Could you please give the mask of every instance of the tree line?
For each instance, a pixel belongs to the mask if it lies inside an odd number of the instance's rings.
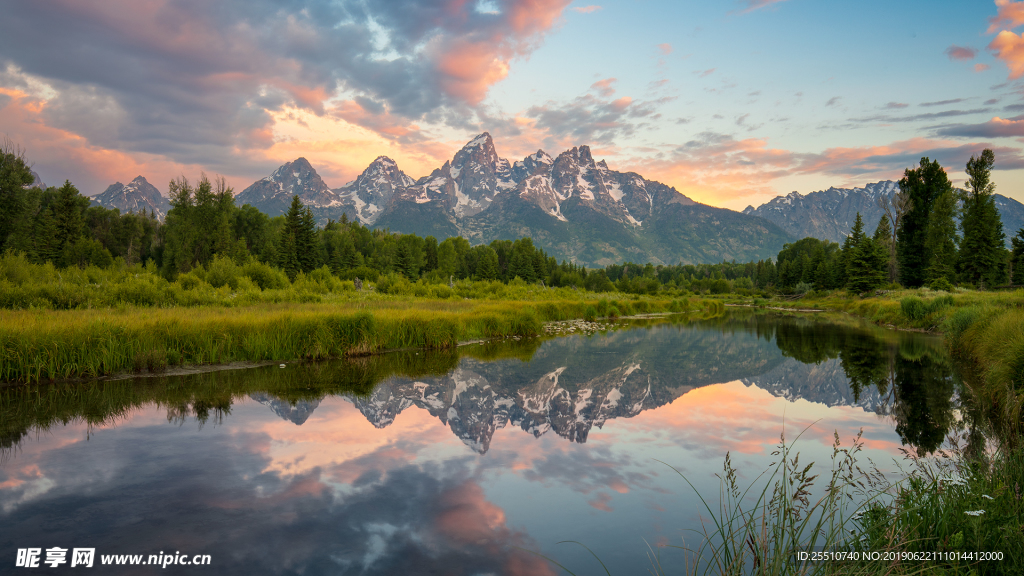
[[[129,264],[152,261],[163,276],[170,280],[199,267],[209,267],[215,258],[227,257],[239,264],[254,260],[282,269],[292,279],[324,267],[340,278],[376,281],[380,275],[397,273],[411,280],[422,278],[436,282],[470,279],[508,282],[517,277],[529,283],[542,282],[550,286],[574,286],[600,292],[615,289],[602,270],[590,271],[578,264],[557,261],[529,239],[496,240],[486,245],[472,246],[464,237],[438,239],[369,228],[345,217],[318,227],[310,209],[295,195],[287,214],[271,218],[251,205],[236,206],[233,191],[222,178],[211,180],[204,175],[194,183],[183,177],[169,182],[171,208],[162,224],[150,213],[134,214],[92,205],[68,180],[59,188],[30,187],[35,178],[21,153],[7,145],[0,155],[0,252],[11,250],[25,254],[34,263],[52,262],[56,266],[110,266],[117,259]]]
[[[906,169],[895,196],[878,198],[884,215],[869,234],[859,213],[843,244],[808,237],[784,246],[776,258],[740,263],[662,265],[625,263],[594,270],[569,262],[558,262],[528,238],[496,241],[472,247],[466,238],[453,237],[442,240],[366,227],[345,217],[318,227],[310,209],[296,195],[286,215],[271,218],[251,205],[236,206],[232,189],[222,179],[172,180],[169,186],[171,208],[162,224],[150,213],[133,214],[91,205],[68,180],[61,187],[31,188],[34,177],[21,152],[7,145],[0,152],[0,251],[17,250],[36,263],[51,262],[57,266],[110,266],[117,258],[128,264],[153,261],[163,276],[171,280],[196,268],[209,266],[216,257],[227,257],[240,264],[252,259],[281,269],[292,279],[324,267],[339,278],[376,280],[381,275],[395,273],[407,278],[441,282],[463,279],[509,281],[517,277],[529,283],[651,294],[667,288],[702,293],[802,292],[845,288],[858,294],[895,284],[949,289],[956,284],[985,288],[1011,283],[1024,285],[1024,228],[1012,240],[1012,251],[1007,251],[990,175],[995,155],[988,149],[968,160],[966,189],[954,189],[939,161],[922,158],[918,167]]]

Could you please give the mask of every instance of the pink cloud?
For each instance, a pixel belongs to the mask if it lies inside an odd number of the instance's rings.
[[[595,5],[587,5],[589,6],[577,7],[572,8],[575,12],[587,14],[585,13],[592,13],[601,10],[603,6]]]
[[[976,72],[982,72],[987,70],[991,67],[990,66],[986,64],[979,63],[974,65],[973,70]]]
[[[994,0],[997,7],[997,15],[990,18],[989,21],[990,25],[987,31],[990,34],[1002,28],[1003,29],[1013,28],[1024,24],[1024,2],[1015,2],[1011,0]]]
[[[664,55],[668,55],[672,53],[673,49],[672,45],[668,43],[663,43],[657,45],[659,52]]]
[[[997,58],[1004,61],[1009,69],[1010,73],[1009,78],[1014,79],[1020,78],[1024,73],[1024,36],[1019,35],[1007,30],[1002,30],[992,41],[987,48],[992,51]]]
[[[591,85],[590,89],[596,91],[601,97],[609,97],[613,95],[615,91],[612,85],[618,80],[615,78],[605,78],[607,79],[600,80]]]
[[[952,45],[944,51],[951,60],[970,60],[975,58],[977,50],[973,48]]]

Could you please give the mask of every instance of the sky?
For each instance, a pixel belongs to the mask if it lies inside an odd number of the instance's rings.
[[[237,192],[295,157],[306,157],[331,188],[353,180],[378,155],[390,156],[413,179],[429,174],[477,134],[489,131],[499,154],[513,161],[541,149],[553,156],[573,146],[587,145],[613,169],[637,172],[706,204],[735,209],[759,205],[778,195],[897,179],[924,156],[940,161],[956,185],[964,185],[966,160],[988,147],[997,155],[993,175],[998,192],[1024,202],[1024,1],[892,1],[728,0],[721,2],[633,0],[218,0],[0,0],[0,139],[21,151],[47,185],[69,180],[88,196],[141,174],[166,194],[168,181],[179,176],[222,175]]]

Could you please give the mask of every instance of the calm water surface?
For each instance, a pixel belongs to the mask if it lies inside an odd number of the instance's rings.
[[[806,428],[798,446],[802,460],[828,467],[834,431],[847,441],[863,428],[867,454],[878,463],[900,458],[900,447],[932,451],[959,417],[957,384],[938,338],[768,314],[732,313],[715,319],[685,319],[635,326],[607,334],[467,347],[447,354],[403,353],[361,360],[56,386],[24,387],[0,390],[0,573],[13,568],[17,548],[94,547],[99,554],[211,554],[212,568],[167,567],[167,573],[242,574],[557,574],[557,568],[527,550],[548,555],[579,573],[604,572],[586,550],[560,541],[575,540],[593,549],[614,574],[643,574],[650,568],[647,545],[696,543],[701,511],[693,490],[661,460],[683,472],[704,495],[716,498],[726,451],[748,482],[767,467],[783,429],[790,439]],[[92,568],[95,573],[153,573],[158,567]],[[663,563],[682,569],[682,554],[662,548]]]

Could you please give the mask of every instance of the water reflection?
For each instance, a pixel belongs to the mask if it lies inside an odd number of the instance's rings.
[[[348,361],[117,381],[11,388],[0,391],[0,442],[6,448],[0,470],[0,524],[0,556],[25,546],[93,546],[111,553],[155,553],[166,548],[214,555],[220,573],[364,573],[553,574],[550,566],[521,548],[552,552],[553,542],[574,538],[600,550],[602,559],[619,573],[643,570],[642,538],[677,543],[681,527],[694,520],[696,508],[677,498],[680,486],[654,459],[674,463],[712,494],[725,450],[750,470],[762,470],[783,418],[797,428],[812,427],[807,454],[826,462],[833,428],[848,434],[865,427],[871,448],[890,454],[902,443],[921,451],[934,450],[953,424],[958,399],[951,367],[938,338],[771,314],[742,312],[709,319],[676,318],[603,335],[482,345],[436,354],[410,352]],[[559,560],[585,562],[587,557],[559,550]]]

